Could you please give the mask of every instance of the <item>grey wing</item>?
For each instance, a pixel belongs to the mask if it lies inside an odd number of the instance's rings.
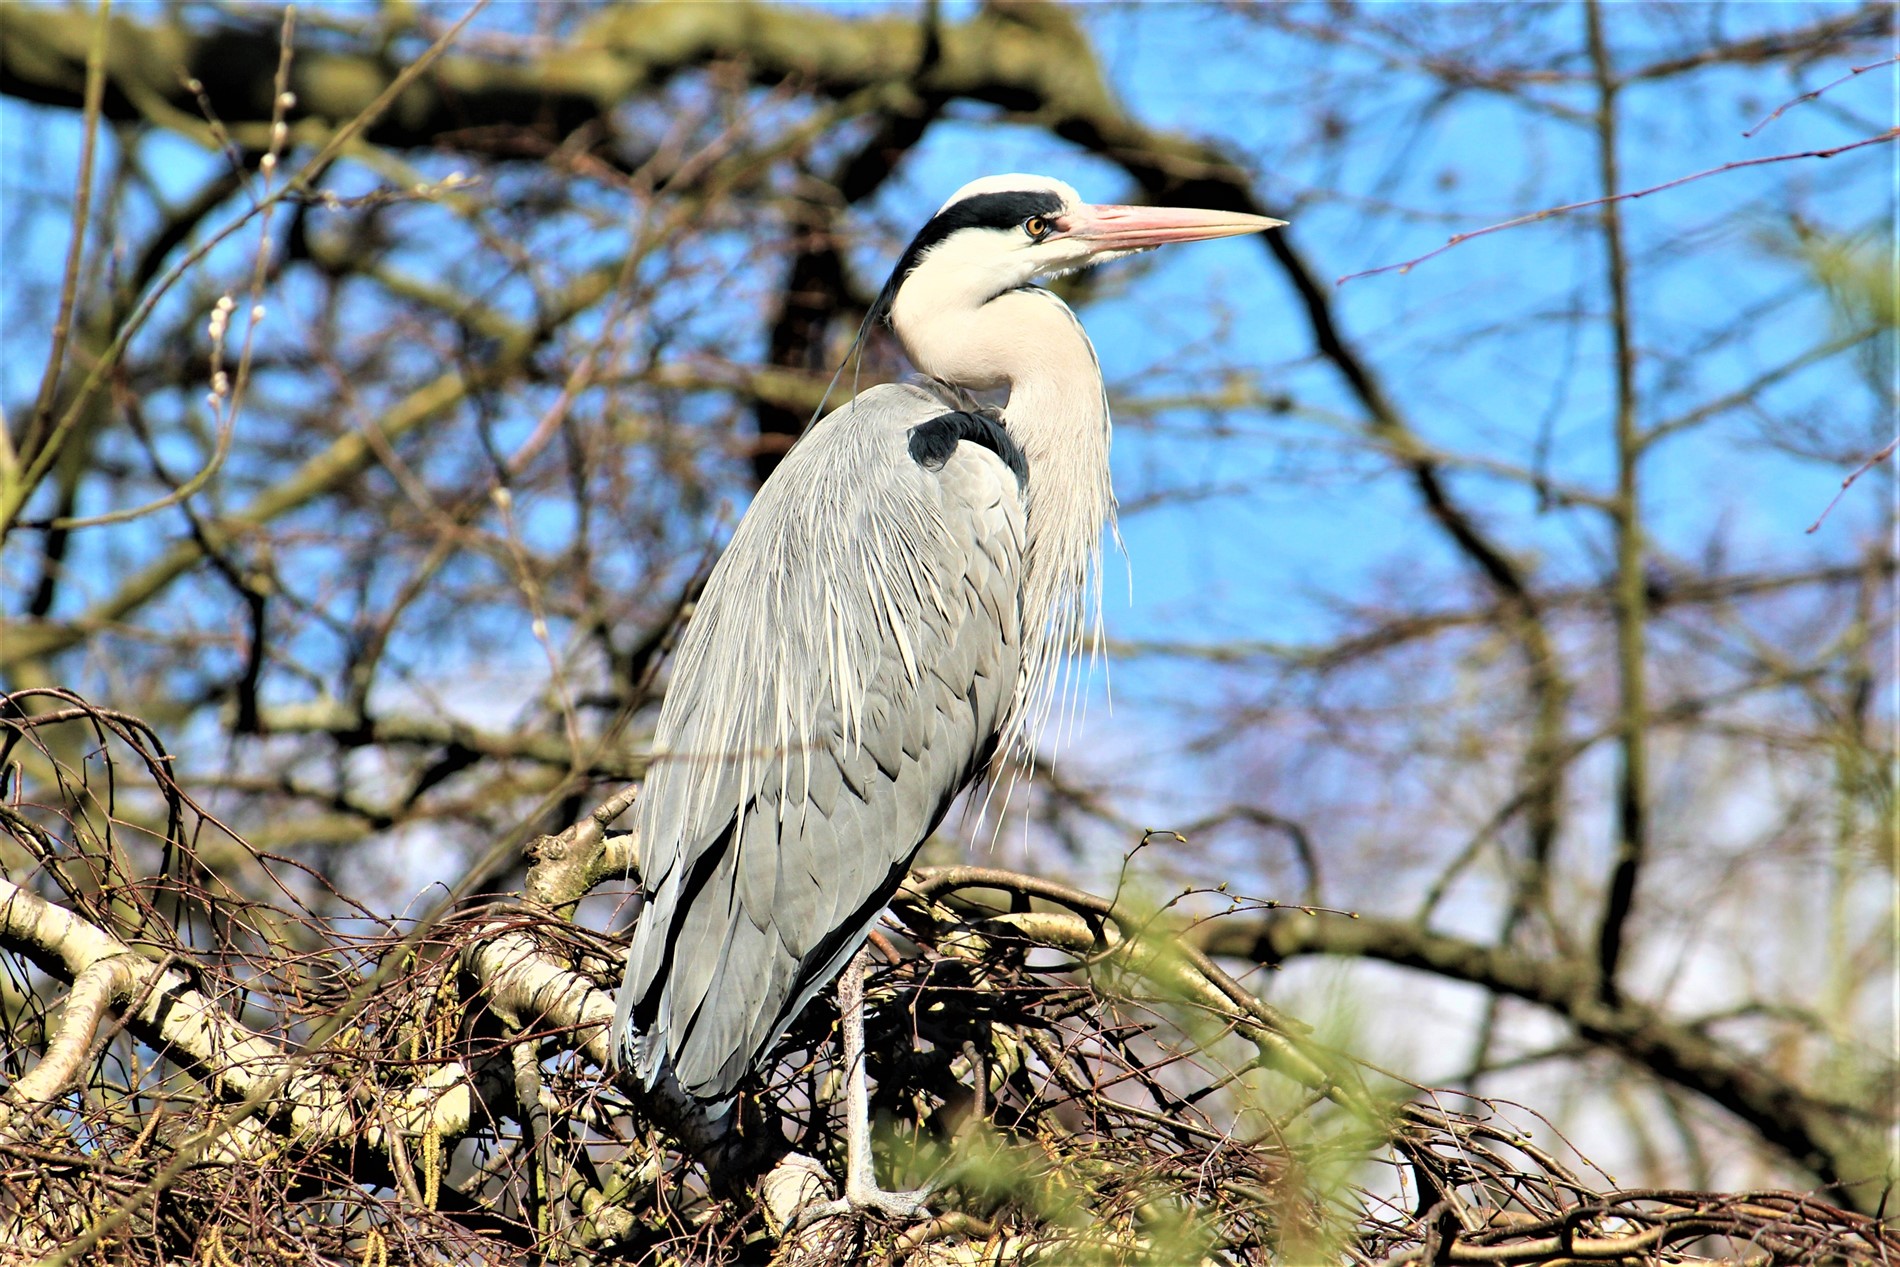
[[[954,797],[986,767],[1020,674],[1025,479],[1020,452],[993,421],[954,412],[919,387],[875,387],[816,424],[763,487],[709,580],[677,657],[637,818],[647,904],[637,926],[617,1009],[616,1038],[648,1086],[666,1076],[717,1111],[808,1001],[849,959]]]

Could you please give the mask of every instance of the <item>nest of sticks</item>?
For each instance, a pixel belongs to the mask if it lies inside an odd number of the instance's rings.
[[[867,998],[881,1173],[888,1185],[931,1185],[933,1218],[903,1227],[834,1219],[800,1225],[796,1211],[843,1168],[834,1012],[818,1002],[785,1038],[772,1074],[741,1103],[738,1138],[712,1165],[663,1111],[606,1070],[604,1022],[620,972],[622,942],[573,922],[531,870],[527,898],[489,895],[400,922],[366,909],[297,860],[251,849],[186,796],[151,728],[60,692],[9,697],[1,725],[0,1070],[0,1262],[399,1264],[619,1260],[648,1263],[1213,1263],[1892,1262],[1900,1236],[1888,1223],[1797,1194],[1618,1189],[1530,1110],[1399,1084],[1333,1049],[1192,947],[1172,909],[1094,895],[1015,872],[964,867],[918,870],[897,897]],[[599,814],[535,845],[536,868],[564,861],[573,899],[629,858]]]

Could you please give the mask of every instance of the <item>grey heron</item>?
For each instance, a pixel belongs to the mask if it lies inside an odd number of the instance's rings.
[[[845,1203],[856,1210],[915,1211],[915,1202],[876,1190],[871,1174],[862,1053],[862,948],[876,919],[953,800],[1003,753],[1026,753],[1075,655],[1099,633],[1100,542],[1113,517],[1109,411],[1097,355],[1071,308],[1035,282],[1164,244],[1253,233],[1283,222],[1244,213],[1088,204],[1060,180],[1020,174],[982,178],[957,191],[907,246],[875,306],[929,385],[875,385],[812,425],[760,489],[708,580],[679,647],[636,817],[646,903],[637,924],[615,1015],[615,1053],[648,1088],[671,1082],[717,1122],[811,997],[851,965],[841,986],[849,1131]],[[966,408],[962,391],[1008,388],[1001,412]]]

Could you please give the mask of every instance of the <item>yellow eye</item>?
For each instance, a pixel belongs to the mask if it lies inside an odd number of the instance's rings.
[[[1039,241],[1048,235],[1052,227],[1048,220],[1040,216],[1032,216],[1023,223],[1024,230],[1033,241]]]

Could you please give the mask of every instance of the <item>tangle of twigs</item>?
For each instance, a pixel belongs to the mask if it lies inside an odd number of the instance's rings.
[[[785,1228],[769,1196],[794,1159],[823,1181],[841,1162],[831,1010],[815,1004],[785,1039],[775,1071],[740,1110],[748,1146],[709,1171],[635,1089],[617,1085],[602,1065],[620,944],[555,912],[631,856],[631,843],[602,830],[627,798],[534,845],[536,900],[480,901],[454,911],[420,936],[351,902],[324,876],[246,845],[182,792],[152,728],[61,691],[0,697],[1,836],[7,851],[0,897],[0,1261],[387,1264],[527,1261],[891,1262],[1520,1263],[1562,1261],[1876,1262],[1900,1255],[1900,1232],[1797,1194],[1622,1190],[1599,1177],[1530,1112],[1496,1104],[1456,1113],[1327,1047],[1181,942],[1174,915],[996,869],[920,870],[894,904],[902,925],[879,935],[888,962],[870,983],[870,1041],[883,1166],[901,1182],[933,1182],[935,1218],[911,1228]]]

